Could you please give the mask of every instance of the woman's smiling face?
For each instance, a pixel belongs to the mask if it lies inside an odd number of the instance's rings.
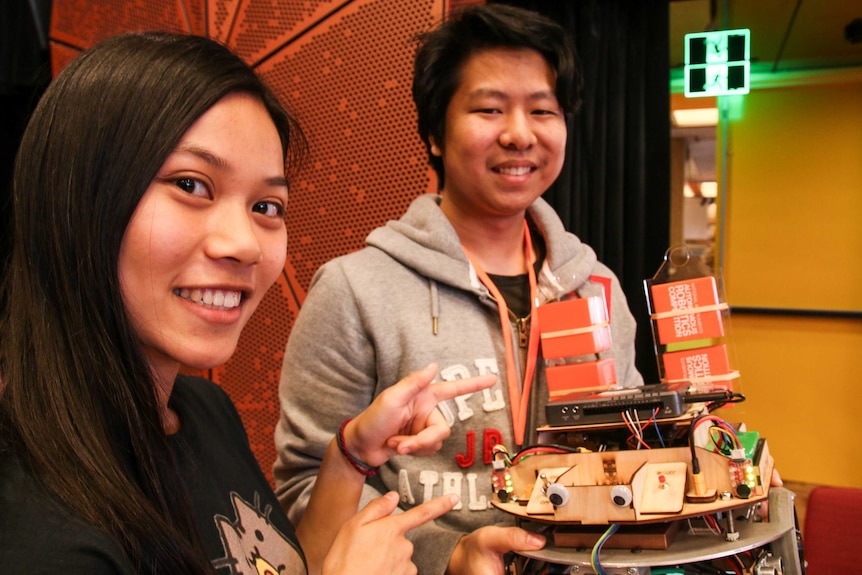
[[[286,255],[287,234],[283,215],[288,197],[281,140],[264,105],[254,96],[236,92],[223,98],[192,125],[165,162],[138,204],[123,237],[119,261],[119,275],[125,307],[142,349],[158,379],[172,381],[180,365],[203,369],[224,364],[235,350],[241,330],[283,268]]]

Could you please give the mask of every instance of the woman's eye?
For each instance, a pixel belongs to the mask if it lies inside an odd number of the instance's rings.
[[[189,194],[201,196],[208,196],[209,193],[204,184],[198,180],[191,178],[182,178],[175,180],[176,187]]]
[[[263,214],[268,217],[279,218],[283,218],[285,214],[285,206],[279,202],[273,201],[260,201],[255,204],[252,211]]]

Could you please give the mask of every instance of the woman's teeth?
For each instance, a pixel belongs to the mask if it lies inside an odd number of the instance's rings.
[[[174,290],[175,294],[183,298],[203,306],[223,310],[233,309],[239,305],[241,298],[241,291],[214,289],[193,289],[183,288]]]

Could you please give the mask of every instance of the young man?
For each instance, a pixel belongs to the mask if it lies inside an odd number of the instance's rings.
[[[540,198],[561,172],[567,135],[564,115],[576,109],[574,52],[560,26],[531,12],[497,5],[468,8],[423,37],[415,62],[413,93],[418,112],[419,131],[440,181],[440,193],[417,197],[403,217],[370,233],[365,249],[329,262],[318,271],[287,346],[280,392],[283,413],[275,434],[279,456],[275,466],[277,493],[294,522],[302,515],[327,444],[343,423],[407,373],[433,361],[440,365],[438,380],[450,380],[485,373],[496,373],[499,382],[490,389],[439,404],[453,431],[449,440],[435,456],[416,460],[395,456],[366,483],[366,498],[397,489],[404,510],[442,493],[457,493],[462,502],[445,516],[410,533],[420,574],[503,573],[505,552],[541,549],[544,539],[513,526],[512,518],[490,506],[491,448],[500,443],[514,451],[535,441],[535,428],[543,423],[548,394],[542,357],[539,353],[536,306],[563,298],[604,294],[610,303],[613,352],[619,384],[629,387],[644,383],[633,364],[635,323],[615,275],[597,260],[594,251],[565,230],[552,208]]]

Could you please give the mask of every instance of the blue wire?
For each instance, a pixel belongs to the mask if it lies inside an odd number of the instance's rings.
[[[656,418],[653,418],[653,424],[662,448],[666,447],[659,427]]]

